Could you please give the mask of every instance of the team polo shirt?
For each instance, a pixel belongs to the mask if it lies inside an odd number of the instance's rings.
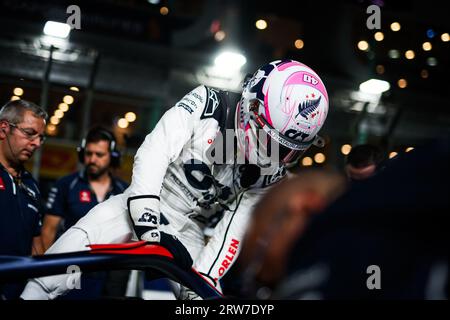
[[[33,237],[40,235],[42,213],[41,206],[41,196],[36,182],[28,171],[22,171],[19,179],[14,179],[1,164],[0,166],[0,255],[12,255],[27,256],[31,254]]]
[[[90,210],[99,203],[94,192],[91,187],[87,178],[85,171],[81,171],[64,177],[56,181],[55,185],[50,190],[46,207],[46,213],[64,218],[64,226],[66,230],[72,226]],[[122,193],[128,187],[127,183],[115,177],[111,176],[111,185],[105,197],[105,200],[111,196]]]

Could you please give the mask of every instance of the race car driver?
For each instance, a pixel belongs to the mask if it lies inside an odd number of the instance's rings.
[[[135,155],[131,185],[124,193],[113,197],[95,207],[75,225],[62,235],[46,253],[56,253],[86,250],[86,245],[127,242],[134,238],[151,242],[160,242],[169,235],[174,236],[186,249],[193,261],[193,267],[220,291],[219,280],[230,268],[236,259],[252,208],[266,189],[285,177],[285,165],[294,161],[313,144],[319,145],[323,142],[317,135],[327,117],[328,107],[328,96],[323,82],[315,72],[304,64],[292,60],[272,61],[258,70],[244,83],[242,95],[236,104],[228,104],[227,93],[204,86],[199,86],[185,96],[163,115],[152,132],[148,134]],[[58,275],[30,280],[22,295],[22,299],[53,299],[68,290],[68,277],[74,275]],[[212,236],[206,244],[203,230],[209,218],[218,214],[222,216]],[[236,137],[237,147],[230,137],[230,132]]]

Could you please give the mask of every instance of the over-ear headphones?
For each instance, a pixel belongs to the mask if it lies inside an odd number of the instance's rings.
[[[110,163],[112,167],[120,167],[121,154],[117,147],[117,143],[115,138],[113,134],[108,130],[101,127],[95,127],[90,129],[86,136],[82,140],[80,146],[77,147],[78,159],[80,163],[84,164],[84,161],[86,144],[92,142],[96,141],[105,140],[109,141],[109,148],[111,159],[111,163]]]

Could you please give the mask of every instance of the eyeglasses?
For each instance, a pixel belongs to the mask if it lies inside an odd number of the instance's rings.
[[[46,137],[45,135],[37,133],[32,129],[28,129],[22,128],[15,124],[11,123],[8,122],[9,125],[16,128],[21,131],[24,135],[29,141],[33,141],[37,138],[39,138],[40,142],[41,143],[43,143],[45,141]]]

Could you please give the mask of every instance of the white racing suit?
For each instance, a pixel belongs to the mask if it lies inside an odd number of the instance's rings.
[[[228,109],[226,94],[200,85],[188,94],[164,114],[152,132],[146,136],[145,140],[135,155],[131,185],[123,194],[112,197],[94,208],[58,239],[46,253],[56,253],[87,250],[86,245],[127,242],[137,235],[137,239],[148,230],[159,230],[176,236],[187,249],[194,262],[193,267],[219,288],[218,281],[230,268],[237,258],[245,231],[254,205],[269,186],[283,178],[286,172],[283,166],[276,166],[271,174],[262,175],[258,167],[254,165],[236,164],[234,156],[220,164],[213,164],[207,154],[219,133],[224,134],[225,127],[234,121],[233,109]],[[73,274],[35,278],[28,283],[21,297],[25,299],[52,299],[66,292],[70,283],[73,283]],[[214,231],[213,235],[206,244],[203,230],[210,218],[222,216]],[[155,215],[155,220],[145,218],[150,213]],[[140,201],[146,201],[141,206]],[[137,198],[136,205],[132,204]]]

